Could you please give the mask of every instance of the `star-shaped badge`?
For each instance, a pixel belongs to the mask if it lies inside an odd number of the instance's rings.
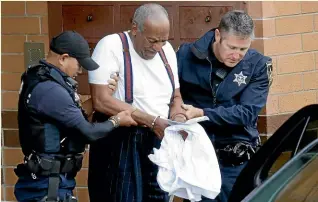
[[[233,82],[237,82],[238,84],[239,87],[241,84],[246,84],[245,80],[247,77],[248,76],[244,76],[242,72],[242,71],[238,74],[234,74],[235,76],[235,80],[234,78]]]

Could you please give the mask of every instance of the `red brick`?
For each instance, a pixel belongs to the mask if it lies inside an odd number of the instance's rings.
[[[256,37],[258,38],[263,37],[263,20],[254,20],[254,24],[255,28],[254,32],[255,36]]]
[[[275,20],[273,19],[266,19],[264,20],[254,20],[255,30],[255,36],[258,37],[270,37],[275,36]]]
[[[88,168],[89,160],[89,152],[85,152],[83,160],[83,166],[82,167],[84,168]]]
[[[2,20],[2,34],[39,34],[40,32],[40,22],[38,17],[16,17],[12,18],[8,17],[3,17]]]
[[[310,33],[306,34],[303,34],[302,38],[303,48],[304,51],[309,51],[318,50],[318,33]]]
[[[21,75],[22,74],[16,73],[2,73],[1,76],[1,89],[4,90],[15,91],[19,91],[21,83],[20,81]]]
[[[267,133],[272,134],[276,132],[278,128],[282,125],[292,116],[294,112],[290,113],[288,113],[273,115],[267,116]]]
[[[273,94],[284,93],[288,93],[302,90],[303,88],[302,83],[303,85],[303,79],[301,74],[290,74],[288,75],[276,75],[274,79],[272,85],[270,89],[270,93]]]
[[[48,2],[44,1],[27,1],[26,4],[26,11],[28,15],[46,15],[48,12]]]
[[[89,199],[88,189],[86,188],[77,188],[77,193],[78,201],[81,202],[87,202],[91,201]]]
[[[77,186],[87,186],[88,170],[89,169],[82,169],[77,173],[76,180]]]
[[[247,10],[249,11],[247,11],[249,15],[253,18],[260,18],[264,17],[262,15],[262,2],[260,1],[248,1],[247,4]]]
[[[314,89],[318,89],[318,72],[307,72],[305,73],[304,74],[304,89],[307,90]]]
[[[315,62],[316,70],[318,70],[318,52],[316,52],[315,54],[315,58],[316,64]]]
[[[1,185],[1,194],[0,192],[1,197],[1,201],[5,201],[4,192],[5,194],[5,189],[4,185]]]
[[[2,128],[11,129],[17,129],[18,127],[17,115],[17,111],[2,111],[1,114]]]
[[[277,15],[276,12],[275,5],[273,1],[262,1],[262,10],[263,16],[261,17],[265,18],[270,17],[275,17]]]
[[[266,107],[266,115],[277,114],[279,111],[278,100],[278,96],[276,95],[269,95],[267,100]]]
[[[276,37],[268,39],[264,39],[264,51],[265,55],[276,55],[294,53],[303,51],[302,50],[301,35],[299,34],[297,35],[292,35]]]
[[[314,15],[314,30],[317,31],[318,29],[318,15]]]
[[[318,15],[314,15],[314,28],[316,32],[318,29]]]
[[[297,72],[309,71],[315,69],[315,61],[314,54],[312,53],[302,53],[300,54],[295,54],[280,56],[277,57],[277,66],[278,74],[290,73]]]
[[[25,68],[24,67],[24,56],[22,55],[2,55],[1,58],[1,68],[2,72],[20,73],[24,72]]]
[[[263,37],[271,37],[276,35],[275,22],[275,20],[273,19],[265,19],[267,20],[263,20]]]
[[[2,109],[17,109],[18,107],[18,101],[19,97],[18,92],[2,92]]]
[[[290,112],[294,112],[300,109],[305,106],[310,105],[308,104],[313,104],[317,102],[317,98],[316,93],[315,91],[307,91],[303,92],[300,92],[283,95],[280,95],[279,98],[279,112],[281,113]]]
[[[277,74],[277,56],[271,56],[272,60],[273,70],[272,71],[272,75],[275,77]]]
[[[314,28],[313,27],[313,15],[306,15],[302,16],[297,16],[285,17],[276,19],[276,35],[282,35],[291,34],[308,32],[312,32]]]
[[[1,38],[1,42],[2,53],[23,53],[24,51],[24,43],[26,39],[26,37],[24,36],[6,35],[2,35]]]
[[[301,9],[302,13],[305,13],[318,12],[318,2],[314,1],[305,1],[301,2]]]
[[[3,166],[16,166],[18,164],[23,162],[23,158],[24,156],[21,149],[19,148],[11,149],[13,148],[3,148]]]
[[[301,12],[301,5],[299,1],[275,1],[274,3],[275,5],[276,15],[279,16],[287,15],[300,14]]]
[[[255,49],[261,53],[264,53],[264,39],[257,39],[253,40],[253,41],[251,45],[251,48]]]
[[[17,130],[3,130],[3,145],[1,146],[11,147],[11,148],[15,147],[13,148],[18,148],[20,147],[19,136],[19,131]]]
[[[3,168],[4,172],[4,183],[7,185],[15,185],[17,181],[18,178],[17,177],[14,172],[14,168],[7,168],[5,167]]]
[[[25,15],[25,2],[23,1],[2,1],[1,4],[1,15],[4,16],[8,15],[15,16],[21,16]]]
[[[14,186],[6,186],[5,191],[6,197],[6,201],[17,201],[16,197],[15,199],[14,190]]]
[[[48,16],[45,16],[41,17],[41,34],[48,34],[48,28],[49,30],[48,25]]]

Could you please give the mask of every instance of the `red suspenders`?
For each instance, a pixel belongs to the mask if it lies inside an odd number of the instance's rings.
[[[163,62],[169,77],[170,81],[172,85],[172,89],[173,89],[171,98],[170,99],[170,105],[168,106],[171,106],[173,102],[174,95],[175,89],[175,85],[173,73],[171,68],[168,62],[164,52],[162,48],[159,53],[160,56]],[[170,117],[170,112],[169,115]]]
[[[120,33],[118,34],[120,37],[122,42],[123,48],[124,65],[124,69],[125,73],[124,72],[125,84],[125,102],[130,103],[130,105],[133,101],[133,75],[132,68],[131,59],[129,51],[129,46],[128,42],[127,37],[124,33]],[[170,107],[172,103],[174,95],[175,87],[174,78],[172,70],[169,64],[165,55],[164,51],[161,49],[159,53],[160,56],[163,62],[170,80],[172,85],[173,90],[172,95],[170,101]]]
[[[125,71],[124,75],[125,81],[125,102],[131,104],[133,101],[133,77],[131,59],[129,51],[129,46],[127,38],[125,34],[123,33],[119,33],[120,38],[121,38],[123,49],[124,67],[124,71]]]

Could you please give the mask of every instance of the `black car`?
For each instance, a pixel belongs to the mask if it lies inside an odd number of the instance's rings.
[[[302,108],[286,121],[260,149],[252,158],[244,169],[243,169],[234,186],[229,202],[309,202],[318,201],[318,104],[313,104]]]

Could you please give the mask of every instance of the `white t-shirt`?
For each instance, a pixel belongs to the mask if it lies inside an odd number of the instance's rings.
[[[161,116],[167,118],[172,91],[172,85],[165,67],[158,52],[153,59],[149,60],[142,59],[135,51],[127,31],[125,33],[128,40],[132,66],[133,78],[133,106],[153,116]],[[112,34],[105,37],[99,41],[93,53],[92,57],[100,66],[97,70],[89,71],[88,74],[89,83],[94,84],[101,84],[108,85],[107,81],[113,72],[119,72],[119,77],[118,86],[113,96],[118,99],[125,102],[124,73],[124,68],[123,51],[122,43],[118,34]],[[178,76],[176,55],[173,48],[168,41],[163,48],[164,52],[172,70],[174,77],[175,85],[175,89],[180,88]]]

